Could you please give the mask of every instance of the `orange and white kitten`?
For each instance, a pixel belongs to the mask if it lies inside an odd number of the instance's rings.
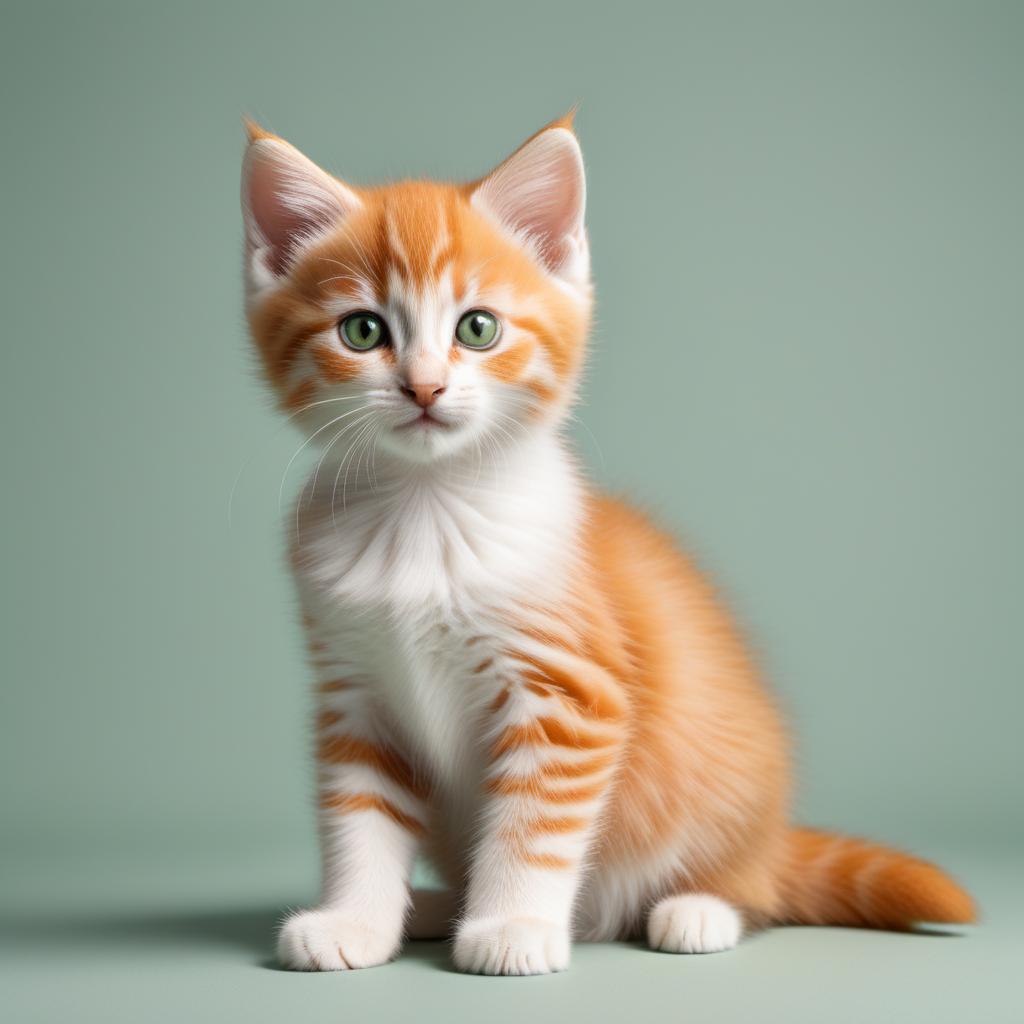
[[[586,179],[569,117],[545,127],[486,177],[468,184],[410,182],[358,189],[333,178],[284,141],[250,124],[243,178],[247,314],[264,369],[283,406],[323,449],[290,523],[292,558],[318,683],[317,750],[323,889],[319,907],[289,917],[278,939],[281,961],[297,969],[340,970],[378,965],[397,955],[404,936],[452,936],[454,962],[461,970],[491,974],[538,974],[567,968],[571,940],[644,935],[652,949],[691,954],[729,949],[748,928],[788,922],[905,929],[918,921],[971,922],[971,898],[931,864],[855,840],[790,826],[787,742],[778,714],[724,608],[675,543],[633,510],[587,486],[562,434],[583,366],[592,300],[584,216]],[[410,870],[422,851],[446,878],[448,893],[410,894]]]

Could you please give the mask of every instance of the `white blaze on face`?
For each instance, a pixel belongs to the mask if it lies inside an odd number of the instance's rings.
[[[482,413],[488,403],[486,378],[470,360],[452,360],[456,323],[466,310],[455,295],[451,271],[445,270],[436,281],[411,282],[393,266],[387,282],[388,297],[381,307],[391,332],[394,363],[389,372],[391,397],[385,415],[390,426],[381,436],[381,447],[420,461],[455,451],[487,428]],[[401,389],[429,386],[443,391],[429,408],[435,425],[415,425],[421,412]]]
[[[387,308],[399,374],[408,382],[435,383],[440,387],[446,387],[457,313],[450,274],[446,273],[439,282],[429,282],[418,288],[407,283],[393,269],[389,278]]]

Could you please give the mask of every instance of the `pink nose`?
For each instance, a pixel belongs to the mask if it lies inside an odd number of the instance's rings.
[[[433,404],[446,391],[445,386],[435,383],[410,383],[399,390],[422,408],[426,408]]]

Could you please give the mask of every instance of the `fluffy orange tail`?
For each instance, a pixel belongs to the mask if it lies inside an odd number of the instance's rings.
[[[975,906],[971,896],[936,866],[900,852],[852,838],[806,829],[796,829],[790,833],[788,857],[782,880],[783,905],[780,917],[786,923],[880,928],[890,930],[909,930],[918,922],[970,924],[977,918]]]

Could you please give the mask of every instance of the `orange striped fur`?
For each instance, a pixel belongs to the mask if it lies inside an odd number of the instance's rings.
[[[374,811],[382,814],[404,829],[416,835],[422,835],[426,828],[414,817],[403,812],[388,800],[375,794],[339,794],[327,792],[321,797],[321,806],[332,813],[347,814],[365,811]]]

